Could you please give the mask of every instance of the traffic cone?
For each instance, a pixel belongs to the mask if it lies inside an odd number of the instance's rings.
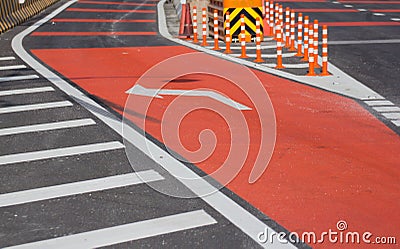
[[[179,38],[190,39],[191,35],[193,35],[193,27],[190,12],[190,6],[188,3],[184,3],[183,5],[182,3],[182,11],[180,25]]]

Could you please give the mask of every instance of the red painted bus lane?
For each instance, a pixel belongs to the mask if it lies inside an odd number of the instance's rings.
[[[264,175],[255,184],[249,184],[248,179],[259,148],[259,140],[258,136],[260,127],[255,111],[243,111],[249,128],[251,142],[247,159],[243,168],[238,175],[227,187],[289,230],[300,234],[309,231],[318,234],[336,228],[336,223],[340,220],[345,220],[348,225],[348,231],[370,232],[377,236],[398,236],[400,187],[399,185],[400,173],[399,163],[400,137],[392,131],[353,100],[261,72],[252,70],[259,77],[270,97],[276,114],[277,126],[277,141],[272,159]],[[122,113],[128,96],[125,92],[150,68],[160,62],[173,56],[193,51],[184,47],[137,47],[131,48],[85,49],[45,49],[32,51],[38,58],[117,111]],[[208,159],[195,164],[208,174],[215,171],[225,159],[231,145],[230,130],[236,127],[229,127],[224,117],[209,110],[196,110],[187,115],[180,125],[179,136],[186,149],[193,151],[200,148],[199,135],[202,130],[211,129],[218,140],[215,150]],[[212,75],[193,74],[180,77],[167,85],[167,89],[184,89],[211,88],[224,93],[230,98],[252,108],[252,103],[242,91],[226,80]],[[140,117],[147,114],[146,131],[163,143],[162,128],[165,112],[177,96],[165,96],[154,99],[148,113],[140,113],[140,102],[137,107],[133,106],[128,115],[134,123],[139,124]],[[334,244],[327,241],[321,244],[310,244],[316,248],[359,248],[360,244]],[[182,97],[179,102],[182,106],[211,101],[202,97]],[[185,157],[190,158],[188,152],[171,144],[165,144]],[[220,106],[224,112],[233,112],[228,106]],[[370,247],[377,248],[377,244]]]

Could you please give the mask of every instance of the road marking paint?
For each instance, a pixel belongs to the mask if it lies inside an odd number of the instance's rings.
[[[72,12],[90,12],[109,13],[151,13],[153,14],[157,12],[154,10],[146,10],[134,9],[130,10],[114,9],[98,9],[80,8],[70,8],[65,11]]]
[[[342,4],[340,2],[334,1],[331,3],[336,4]]]
[[[390,21],[378,22],[366,22],[362,21],[364,22],[321,22],[320,25],[327,25],[331,27],[349,27],[368,26],[399,26],[400,24],[400,23]]]
[[[139,184],[147,182],[159,181],[164,179],[160,174],[153,170],[147,170],[138,172],[93,179],[57,185],[14,192],[3,194],[0,195],[0,207],[24,204],[39,201],[86,193],[93,192]]]
[[[400,18],[391,18],[390,20],[398,22],[396,21],[400,21]]]
[[[342,5],[347,8],[352,8],[354,6],[352,5]]]
[[[20,153],[0,156],[0,165],[15,163],[28,162],[46,159],[84,154],[100,152],[104,151],[115,150],[124,148],[124,145],[122,143],[115,141],[109,142],[92,144],[82,145],[69,147],[65,147],[53,149],[37,151]]]
[[[24,65],[13,65],[9,66],[0,66],[0,71],[9,70],[21,69],[25,69],[27,67]]]
[[[283,64],[284,67],[289,68],[297,69],[304,68],[308,68],[309,66],[308,64],[304,63],[302,64]],[[276,64],[272,63],[264,63],[266,64],[261,64],[268,67],[275,68],[276,66]]]
[[[15,60],[15,57],[11,56],[7,56],[9,57],[0,57],[0,61],[13,60]]]
[[[344,12],[342,13],[349,12],[358,12],[358,10],[354,9],[294,9],[295,12],[299,12],[304,13],[304,12],[313,13],[339,13]]]
[[[263,53],[262,58],[277,58],[277,54],[264,54]],[[295,53],[284,53],[283,52],[282,57],[293,57],[297,54]],[[256,54],[248,54],[247,56],[250,58],[256,58]],[[239,54],[231,54],[229,55],[238,57],[241,55]]]
[[[36,79],[40,77],[36,75],[25,75],[23,76],[18,76],[4,77],[0,77],[0,82],[17,81],[21,80],[25,80]]]
[[[373,13],[373,15],[378,16],[385,16],[385,14],[381,13]]]
[[[113,32],[35,32],[30,35],[33,36],[149,36],[147,35],[154,36],[158,34],[155,32],[117,32],[111,31]]]
[[[136,83],[133,87],[126,91],[125,93],[145,96],[158,98],[162,98],[161,94],[162,95],[188,96],[199,97],[207,97],[216,100],[238,110],[252,110],[251,108],[237,102],[218,93],[213,91],[207,90],[185,90],[163,89],[154,89],[146,88]]]
[[[400,119],[400,113],[382,113],[382,115],[388,119]]]
[[[52,102],[36,104],[24,105],[22,105],[7,107],[0,108],[0,114],[2,114],[18,112],[28,111],[45,109],[56,108],[64,107],[68,107],[73,105],[71,102],[67,101],[61,101],[57,102]]]
[[[152,19],[133,19],[129,20],[109,19],[84,19],[66,18],[57,18],[50,20],[53,22],[65,22],[88,23],[155,23],[156,21]]]
[[[356,9],[361,12],[365,12],[369,10],[363,9]]]
[[[370,101],[364,101],[364,103],[365,103],[369,106],[385,106],[394,105],[391,101],[385,100],[372,100]]]
[[[400,9],[374,9],[370,11],[374,12],[378,12],[393,13],[400,13]]]
[[[400,108],[395,106],[388,106],[390,107],[384,106],[386,107],[373,107],[373,109],[379,112],[395,112],[400,111]]]
[[[288,242],[282,243],[276,242],[263,244],[258,241],[258,234],[266,229],[270,233],[275,231],[241,206],[221,192],[205,180],[201,179],[194,184],[186,179],[198,179],[199,176],[179,161],[156,145],[130,126],[124,126],[125,131],[122,133],[122,124],[119,118],[77,89],[41,64],[30,55],[22,46],[22,42],[25,37],[39,27],[57,15],[69,6],[76,2],[73,0],[63,5],[47,16],[34,24],[15,36],[12,41],[12,47],[16,54],[31,67],[42,75],[60,89],[72,97],[85,108],[136,147],[151,158],[168,172],[173,175],[186,175],[185,179],[179,178],[178,180],[182,183],[218,212],[251,238],[262,247],[279,248],[297,248]],[[162,0],[157,4],[158,14],[158,24],[162,27],[159,31],[165,38],[175,40],[168,36],[163,5],[166,0]],[[164,160],[159,158],[155,158],[151,155],[162,155]],[[204,197],[203,193],[214,193]],[[157,230],[158,224],[151,228]],[[129,235],[135,234],[129,229]],[[99,236],[102,238],[107,238],[107,236]]]
[[[50,87],[38,87],[36,88],[30,88],[20,89],[10,90],[0,91],[0,96],[1,96],[17,95],[22,94],[38,93],[45,92],[54,91],[54,88]]]
[[[350,45],[369,44],[385,44],[400,43],[400,39],[393,39],[391,40],[358,40],[340,41],[328,41],[328,44],[331,45]]]
[[[81,0],[77,2],[80,4],[91,4],[108,5],[113,5],[130,6],[148,6],[155,7],[156,5],[157,4],[140,3],[136,3],[128,2],[130,3],[124,2],[113,2],[95,1],[85,0]]]
[[[400,120],[392,120],[391,122],[397,126],[400,127]]]
[[[121,243],[155,236],[206,226],[215,224],[218,222],[202,209],[200,210],[193,211],[156,218],[112,227],[65,236],[42,241],[39,241],[21,245],[9,247],[9,249],[20,249],[27,248],[31,249],[40,248],[56,248],[60,249],[73,248],[95,248],[108,246]]]
[[[52,130],[63,129],[79,127],[85,126],[92,125],[96,124],[94,120],[90,119],[79,119],[77,120],[73,120],[57,122],[48,123],[22,126],[7,128],[0,129],[0,136],[11,135],[33,132],[48,131]]]

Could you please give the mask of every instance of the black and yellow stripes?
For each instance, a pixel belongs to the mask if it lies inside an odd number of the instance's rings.
[[[241,31],[241,23],[240,18],[242,14],[245,16],[246,41],[250,41],[255,39],[256,35],[256,19],[258,16],[260,20],[260,24],[261,36],[263,31],[263,20],[262,7],[248,7],[244,8],[224,8],[224,20],[226,20],[226,12],[229,11],[230,15],[230,30],[233,41],[238,41],[239,35]],[[224,26],[225,28],[225,23]]]
[[[9,29],[10,29],[23,22],[42,11],[49,6],[60,0],[26,0],[21,5],[18,0],[0,0],[0,33],[2,33]]]

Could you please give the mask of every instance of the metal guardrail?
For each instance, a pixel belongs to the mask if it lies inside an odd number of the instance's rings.
[[[26,21],[26,20],[42,11],[59,0],[4,0],[0,0],[0,34]]]

